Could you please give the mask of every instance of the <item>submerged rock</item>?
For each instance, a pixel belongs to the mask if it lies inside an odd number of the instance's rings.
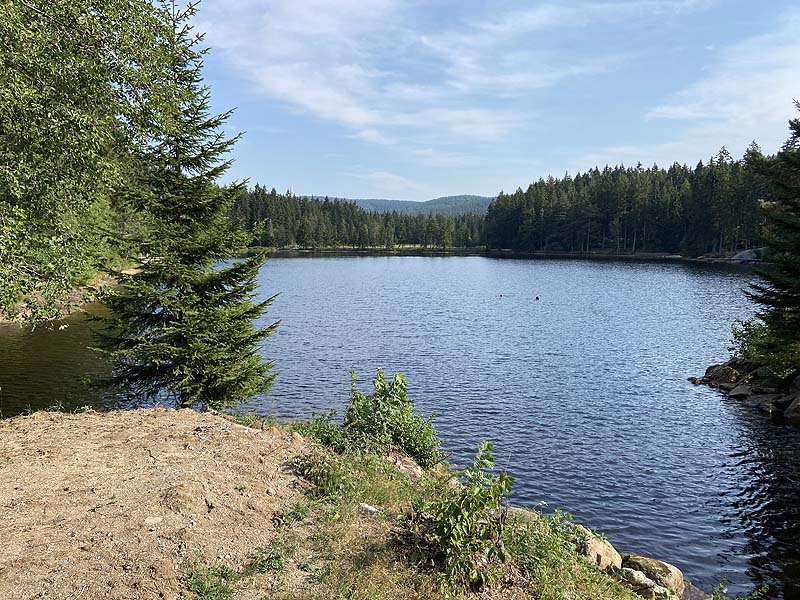
[[[668,563],[652,558],[635,555],[629,555],[624,558],[622,565],[626,568],[641,572],[658,585],[664,587],[681,597],[685,589],[685,584],[682,572],[676,567]]]

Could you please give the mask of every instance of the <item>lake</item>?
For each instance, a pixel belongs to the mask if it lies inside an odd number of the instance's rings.
[[[800,450],[800,430],[767,420],[709,388],[692,386],[686,379],[729,357],[730,324],[753,313],[754,308],[743,292],[751,276],[743,269],[694,263],[560,260],[506,260],[477,257],[340,257],[270,259],[260,275],[263,294],[281,292],[264,321],[282,320],[277,333],[265,343],[264,356],[275,361],[278,378],[270,393],[254,402],[255,411],[284,418],[303,418],[321,410],[342,410],[349,395],[349,369],[356,370],[362,391],[368,391],[376,369],[404,373],[420,411],[436,413],[435,424],[456,464],[468,462],[482,439],[494,440],[497,463],[515,476],[513,503],[570,511],[580,523],[604,532],[620,551],[648,554],[678,565],[692,582],[708,590],[726,577],[731,593],[745,593],[761,582],[773,585],[773,598],[800,596],[800,479],[796,465]],[[67,408],[95,403],[104,407],[131,405],[82,386],[80,375],[105,371],[102,359],[85,349],[91,337],[81,317],[74,317],[51,328],[30,333],[5,326],[0,333],[0,408],[7,415],[59,401]]]

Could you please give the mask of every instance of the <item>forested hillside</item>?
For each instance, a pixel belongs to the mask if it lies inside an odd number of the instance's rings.
[[[762,156],[758,146],[753,143],[742,160],[734,160],[724,148],[706,164],[700,163],[693,169],[676,163],[668,169],[618,166],[591,170],[573,177],[539,179],[525,190],[519,189],[512,194],[500,194],[487,211],[485,229],[486,241],[488,248],[508,248],[525,251],[581,251],[606,250],[618,252],[678,252],[693,256],[713,252],[727,252],[761,245],[763,217],[759,201],[771,197],[766,183],[756,173],[753,166]]]
[[[413,245],[425,247],[475,247],[482,244],[484,218],[482,214],[470,214],[455,216],[435,214],[402,214],[396,211],[383,213],[367,212],[350,200],[326,199],[322,200],[277,193],[275,189],[269,190],[259,185],[239,195],[232,212],[234,218],[241,220],[247,229],[255,232],[254,245],[283,248],[292,246],[317,247],[389,248],[400,245]]]
[[[352,199],[357,205],[367,211],[374,212],[394,212],[412,214],[439,214],[456,216],[471,213],[484,214],[488,206],[494,199],[493,197],[470,195],[457,195],[441,197],[422,202],[418,202],[402,200],[374,199]]]

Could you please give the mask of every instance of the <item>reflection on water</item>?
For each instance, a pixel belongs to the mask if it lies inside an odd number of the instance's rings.
[[[13,324],[0,324],[0,408],[5,416],[50,406],[62,406],[69,410],[88,403],[103,403],[96,390],[90,389],[88,378],[108,373],[103,357],[89,349],[92,336],[82,314],[74,314],[67,318],[30,331]]]
[[[650,554],[677,564],[692,581],[709,590],[724,576],[732,592],[743,594],[762,581],[773,586],[773,597],[800,596],[800,486],[794,465],[800,452],[799,430],[764,420],[712,390],[687,383],[686,378],[727,357],[731,323],[754,310],[742,291],[750,275],[734,269],[676,263],[493,260],[481,258],[372,257],[271,259],[261,274],[263,294],[281,293],[263,323],[283,320],[277,334],[265,343],[265,357],[275,360],[280,375],[271,393],[255,400],[254,409],[290,419],[344,406],[349,392],[348,369],[355,368],[364,388],[378,366],[407,374],[410,395],[424,410],[437,412],[436,425],[457,463],[467,461],[481,439],[494,439],[497,460],[517,477],[513,500],[519,504],[561,506],[590,527],[604,531],[620,550]],[[88,333],[77,318],[66,330],[26,334],[15,329],[0,336],[0,378],[5,412],[59,400],[71,406],[87,403],[77,375],[104,369],[98,358],[86,350]]]

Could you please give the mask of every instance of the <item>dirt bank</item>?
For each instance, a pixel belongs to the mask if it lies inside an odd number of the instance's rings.
[[[286,464],[307,449],[306,442],[294,434],[273,428],[264,430],[247,428],[218,416],[185,410],[150,409],[102,414],[39,413],[0,422],[0,599],[126,599],[177,598],[181,595],[180,577],[193,562],[222,562],[242,566],[254,548],[268,546],[275,533],[274,514],[302,496],[301,484]]]

